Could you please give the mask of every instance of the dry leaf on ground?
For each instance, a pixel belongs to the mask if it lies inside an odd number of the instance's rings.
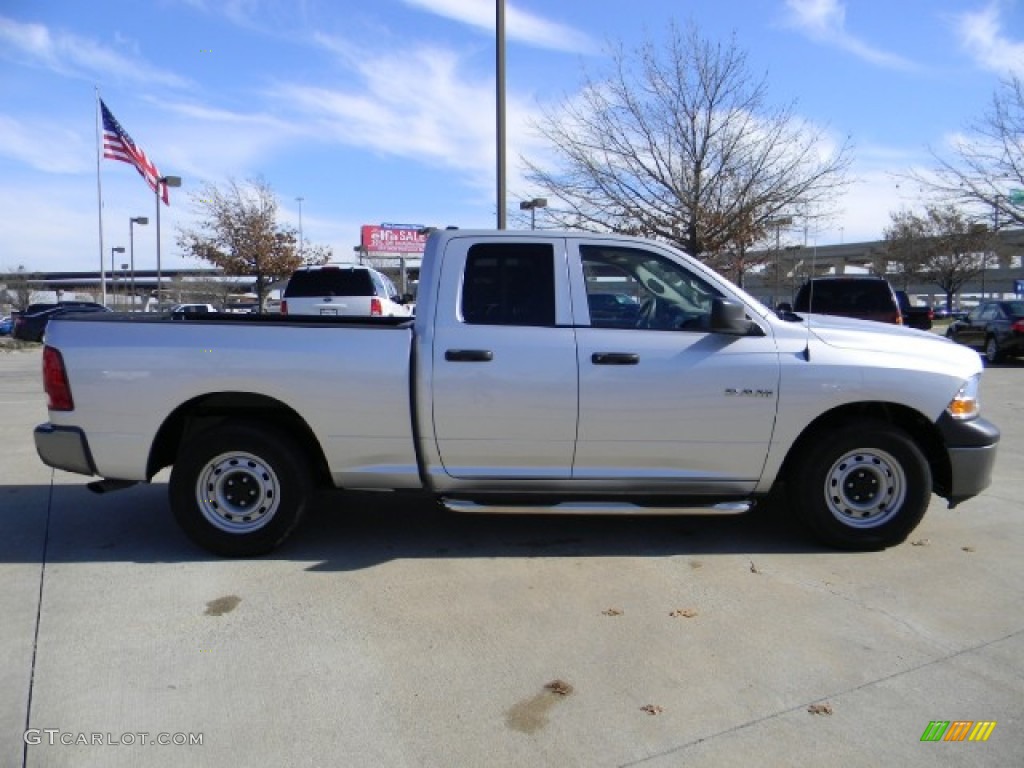
[[[692,618],[698,615],[697,609],[688,608],[678,609],[672,611],[669,615],[675,618],[681,617],[686,618]]]
[[[604,616],[618,616],[623,615],[623,610],[616,608],[609,608],[601,612]]]
[[[664,711],[662,707],[658,705],[653,704],[649,704],[639,708],[643,711],[650,715],[656,715],[661,713]]]
[[[559,695],[565,696],[571,694],[574,690],[572,685],[569,683],[560,679],[556,679],[543,686],[547,689]]]
[[[833,715],[833,710],[830,704],[825,703],[823,704],[813,704],[808,707],[807,710],[810,714],[819,715]]]

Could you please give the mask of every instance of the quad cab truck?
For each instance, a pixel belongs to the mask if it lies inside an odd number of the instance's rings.
[[[927,332],[845,318],[772,311],[694,259],[659,242],[586,232],[442,231],[430,235],[424,252],[415,319],[213,314],[174,320],[168,315],[98,315],[56,318],[47,330],[42,364],[50,420],[35,429],[36,452],[51,467],[101,478],[89,486],[102,492],[149,480],[170,465],[170,509],[188,536],[204,548],[225,556],[252,556],[275,549],[299,523],[316,487],[428,495],[452,511],[517,513],[716,514],[741,513],[776,490],[811,533],[830,547],[868,551],[898,544],[919,524],[934,492],[954,505],[981,492],[989,484],[1000,432],[979,414],[980,358],[975,352]],[[590,313],[613,294],[623,311]]]

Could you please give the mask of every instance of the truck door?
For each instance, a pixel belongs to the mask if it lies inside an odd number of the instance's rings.
[[[634,483],[638,491],[677,493],[749,492],[761,475],[775,422],[780,366],[773,336],[739,336],[709,332],[712,300],[723,293],[698,271],[656,249],[610,241],[569,241],[569,256],[572,267],[572,291],[578,324],[577,334],[580,381],[580,416],[573,478],[588,481],[611,479]]]
[[[458,478],[558,479],[570,478],[577,425],[577,368],[564,239],[528,238],[491,242],[475,237],[450,239],[442,261],[432,349],[432,414],[437,448],[446,474]]]

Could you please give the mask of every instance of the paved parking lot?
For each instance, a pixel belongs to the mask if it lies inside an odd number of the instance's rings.
[[[0,691],[0,766],[645,766],[843,765],[848,766],[1022,765],[1024,760],[1024,365],[989,368],[983,388],[985,414],[1004,430],[994,485],[982,496],[950,511],[937,498],[911,543],[877,554],[848,554],[819,549],[774,517],[617,519],[463,517],[440,514],[428,505],[326,495],[287,546],[267,558],[245,561],[217,560],[194,548],[173,525],[164,480],[111,495],[93,496],[82,477],[48,470],[35,457],[30,429],[47,417],[38,381],[39,351],[0,352]],[[986,743],[920,741],[931,721],[995,721]]]

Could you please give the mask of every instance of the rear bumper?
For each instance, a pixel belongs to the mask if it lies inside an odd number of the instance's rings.
[[[986,420],[980,418],[967,421],[957,421],[945,414],[937,423],[944,440],[951,467],[950,487],[946,496],[951,506],[978,494],[990,485],[1000,436],[999,429]]]
[[[37,453],[45,465],[82,475],[96,475],[97,473],[85,433],[78,427],[59,427],[48,423],[37,426],[34,431],[34,439]]]

